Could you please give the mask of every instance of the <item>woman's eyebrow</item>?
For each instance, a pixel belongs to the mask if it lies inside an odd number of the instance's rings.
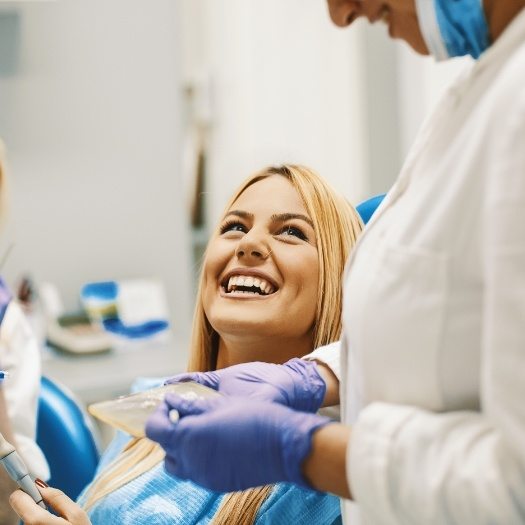
[[[314,229],[314,225],[311,219],[303,214],[289,213],[283,213],[281,214],[273,214],[271,217],[272,221],[279,222],[284,222],[288,220],[295,219],[302,220],[310,225]]]
[[[229,216],[235,216],[246,219],[253,219],[254,215],[248,212],[240,210],[232,210],[225,214],[224,218],[228,217]]]
[[[284,222],[293,219],[297,219],[302,220],[308,224],[314,229],[314,225],[311,219],[303,214],[291,213],[284,213],[280,214],[273,214],[270,219],[274,222]],[[253,214],[242,210],[231,210],[225,214],[224,219],[229,216],[236,216],[244,219],[253,220],[254,216]]]

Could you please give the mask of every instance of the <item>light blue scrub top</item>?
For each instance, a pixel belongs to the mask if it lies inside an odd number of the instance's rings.
[[[166,474],[163,461],[156,466],[100,500],[88,511],[92,525],[180,525],[207,524],[211,522],[221,503],[224,494],[209,491],[191,482],[178,479]],[[340,503],[337,497],[322,493],[303,489],[291,484],[275,484],[271,493],[261,506],[256,521],[257,525],[288,525],[292,524],[311,525],[342,525]],[[131,437],[119,431],[103,455],[97,470],[97,475],[112,461],[117,457]],[[132,391],[140,391],[163,384],[162,380],[156,379],[139,378],[133,386]],[[83,506],[88,486],[79,497],[78,503]]]
[[[211,522],[220,505],[223,495],[202,488],[188,481],[183,481],[166,474],[162,462],[153,468],[107,496],[91,508],[89,515],[92,525],[139,525],[206,524]],[[256,522],[258,524],[286,525],[299,523],[303,525],[336,525],[341,523],[339,499],[333,496],[302,489],[290,484],[277,484],[270,495],[261,506]],[[120,432],[104,454],[98,470],[102,469],[118,455],[130,437],[126,435]],[[86,488],[77,501],[82,505],[85,500]]]

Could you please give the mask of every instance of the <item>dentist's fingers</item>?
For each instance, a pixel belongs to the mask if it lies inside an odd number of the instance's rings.
[[[218,391],[219,385],[219,376],[217,372],[211,371],[213,372],[199,372],[185,373],[177,375],[167,379],[164,384],[174,384],[188,382],[195,382]]]
[[[202,398],[190,399],[185,398],[173,393],[168,393],[165,397],[165,403],[169,408],[170,410],[175,409],[181,418],[188,416],[199,415],[208,411],[220,405],[225,402],[225,398],[223,397]]]
[[[173,423],[170,419],[169,414],[170,408],[164,400],[146,422],[145,431],[146,436],[151,440],[157,442],[164,447],[166,443],[166,441],[170,436],[169,432],[173,427]]]
[[[221,397],[207,398],[187,399],[175,394],[167,394],[163,402],[151,416],[147,419],[145,431],[147,437],[153,441],[157,442],[165,449],[170,448],[176,440],[179,433],[180,426],[179,419],[183,420],[187,417],[200,415],[211,411],[225,403],[232,398]],[[178,413],[178,418],[172,417]]]
[[[177,410],[180,419],[187,416],[198,415],[204,413],[221,403],[226,401],[224,397],[210,398],[185,399],[175,394],[167,394],[163,402],[151,416],[147,419],[145,431],[148,438],[157,442],[165,448],[168,443],[173,439],[176,432],[177,419],[169,415],[172,410]]]
[[[183,475],[183,473],[178,462],[172,457],[168,454],[166,454],[164,465],[165,470],[171,475],[180,479],[187,479]]]

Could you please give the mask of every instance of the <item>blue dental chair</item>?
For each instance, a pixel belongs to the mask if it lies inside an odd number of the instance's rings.
[[[42,377],[38,409],[37,430],[37,443],[42,450],[48,462],[51,474],[50,485],[60,489],[74,501],[82,490],[93,478],[100,456],[95,436],[94,428],[81,407],[71,392],[46,377]]]
[[[365,225],[367,224],[381,202],[384,198],[386,194],[382,194],[375,196],[368,199],[356,206],[356,209]]]

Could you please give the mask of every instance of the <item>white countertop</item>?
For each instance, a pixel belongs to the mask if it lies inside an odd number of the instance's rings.
[[[42,356],[42,374],[68,387],[82,401],[86,404],[114,397],[128,393],[131,385],[137,377],[161,377],[173,375],[185,371],[187,362],[187,341],[175,338],[167,342],[143,341],[133,341],[121,343],[109,352],[105,353],[86,355],[75,355],[57,351],[48,347],[44,348]]]

